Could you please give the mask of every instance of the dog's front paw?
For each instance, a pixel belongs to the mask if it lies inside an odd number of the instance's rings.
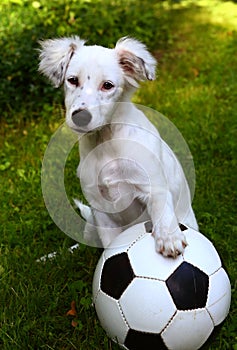
[[[156,246],[156,251],[167,257],[171,257],[176,258],[179,254],[183,253],[184,250],[187,245],[187,243],[186,239],[184,235],[180,230],[180,232],[176,231],[175,233],[159,234],[158,235],[154,233]]]

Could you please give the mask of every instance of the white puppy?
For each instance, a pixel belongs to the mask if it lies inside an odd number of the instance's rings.
[[[141,42],[127,37],[119,40],[113,50],[99,46],[85,46],[85,41],[76,36],[72,37],[44,41],[41,43],[40,62],[39,70],[49,78],[57,88],[64,83],[65,93],[66,121],[70,128],[79,133],[80,163],[78,169],[78,174],[83,192],[91,207],[86,206],[77,200],[76,203],[87,222],[85,229],[86,240],[89,241],[98,236],[105,248],[120,232],[137,222],[151,219],[156,250],[166,256],[175,257],[183,251],[187,243],[178,223],[186,224],[198,230],[198,228],[191,204],[189,189],[182,169],[174,154],[160,137],[158,132],[141,110],[134,106],[129,100],[137,87],[139,81],[155,79],[155,73],[156,61]]]

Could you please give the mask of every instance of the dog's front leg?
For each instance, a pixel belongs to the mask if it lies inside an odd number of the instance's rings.
[[[149,199],[147,207],[148,212],[151,218],[153,225],[153,234],[155,239],[156,249],[157,251],[165,256],[175,257],[184,251],[187,244],[186,239],[179,227],[179,224],[176,216],[173,202],[172,195],[169,191],[159,191],[159,193],[154,192]]]

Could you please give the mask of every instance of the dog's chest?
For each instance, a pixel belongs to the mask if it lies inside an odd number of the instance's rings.
[[[125,196],[134,192],[134,186],[132,182],[132,176],[131,167],[134,167],[129,160],[118,157],[118,158],[111,156],[111,152],[104,152],[101,148],[97,154],[96,150],[92,151],[80,164],[78,171],[78,175],[80,179],[83,191],[89,201],[98,200],[99,196],[101,196],[108,201],[112,203],[122,199]]]
[[[81,156],[77,174],[80,179],[82,189],[85,196],[90,203],[99,202],[101,197],[106,200],[105,205],[117,205],[118,203],[130,201],[138,196],[142,185],[146,185],[150,182],[146,167],[140,166],[144,162],[143,151],[144,148],[138,150],[138,142],[128,138],[131,136],[128,131],[126,135],[122,127],[118,126],[104,129],[102,133],[89,136],[80,142],[80,152]],[[148,167],[152,163],[148,160]]]
[[[125,140],[118,139],[114,139],[114,133],[112,127],[106,126],[99,132],[89,136],[82,140],[80,144],[80,163],[78,169],[78,175],[81,181],[82,187],[95,187],[103,189],[104,192],[106,187],[110,187],[119,182],[129,181],[129,177],[131,176],[128,171],[130,162],[122,153],[122,146]]]

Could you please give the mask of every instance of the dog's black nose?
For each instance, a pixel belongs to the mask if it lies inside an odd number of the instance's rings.
[[[79,127],[83,127],[87,126],[90,122],[92,118],[92,116],[90,112],[86,109],[78,109],[72,113],[72,120],[75,125]]]

